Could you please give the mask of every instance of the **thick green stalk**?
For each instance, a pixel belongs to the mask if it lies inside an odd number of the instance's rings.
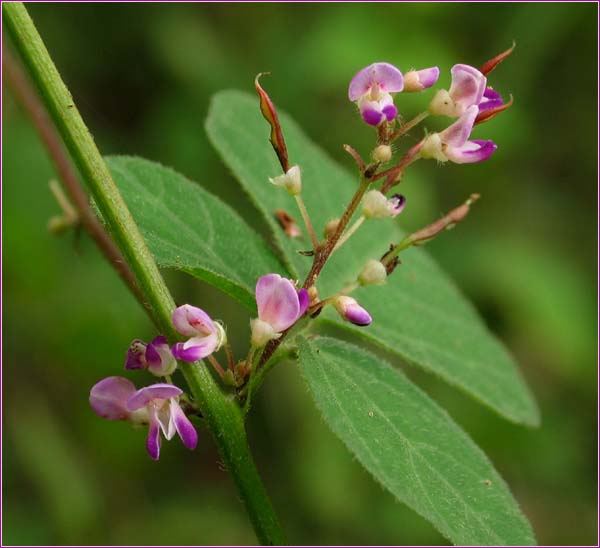
[[[113,237],[130,266],[144,296],[147,310],[157,327],[172,341],[178,338],[170,319],[175,303],[138,229],[69,93],[49,55],[23,3],[2,3],[3,18],[7,29],[42,97],[50,114],[65,143],[73,160],[87,184],[112,233]],[[223,394],[206,367],[202,363],[184,364],[181,368],[192,393],[200,406],[219,447],[222,458],[234,480],[259,540],[262,544],[285,544],[285,538],[249,451],[241,411],[236,403]]]

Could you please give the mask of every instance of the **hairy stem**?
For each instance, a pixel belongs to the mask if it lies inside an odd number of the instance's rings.
[[[350,203],[341,218],[335,231],[322,247],[317,251],[310,271],[305,280],[303,287],[307,289],[314,285],[318,276],[325,265],[342,234],[348,224],[361,201],[364,194],[368,188],[370,181],[363,178]]]
[[[390,137],[390,142],[392,142],[404,134],[427,118],[430,114],[427,110],[419,114],[409,121],[401,125]]]
[[[88,186],[139,286],[148,312],[156,325],[172,342],[179,337],[170,322],[175,303],[138,229],[68,91],[50,57],[23,3],[2,3],[2,11],[7,30],[21,55],[72,158]],[[205,366],[198,362],[193,364],[182,364],[181,369],[193,395],[217,443],[223,460],[234,480],[259,540],[264,544],[284,544],[285,538],[250,453],[245,432],[241,410],[238,405],[223,394]]]

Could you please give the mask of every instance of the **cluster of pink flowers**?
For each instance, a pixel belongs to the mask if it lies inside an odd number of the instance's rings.
[[[114,376],[101,380],[92,387],[89,400],[92,408],[97,415],[110,420],[125,420],[135,424],[147,424],[149,428],[146,443],[147,452],[153,460],[159,459],[161,442],[160,431],[168,441],[177,433],[186,447],[195,449],[198,439],[196,430],[180,406],[179,397],[184,393],[181,389],[170,383],[156,383],[137,390],[134,384],[124,377]],[[125,370],[144,369],[159,377],[168,377],[176,370],[178,360],[193,362],[208,356],[217,350],[225,341],[224,329],[218,322],[214,322],[202,309],[188,305],[179,306],[173,313],[172,321],[178,332],[190,338],[185,342],[180,342],[170,348],[165,336],[158,336],[149,343],[137,339],[132,342],[127,351],[125,362]]]
[[[125,370],[144,369],[166,381],[138,389],[127,378],[112,376],[97,382],[90,391],[90,404],[95,413],[110,420],[123,420],[148,426],[146,449],[151,458],[157,460],[160,454],[161,434],[169,441],[177,433],[187,448],[194,449],[198,441],[197,432],[183,409],[196,410],[189,401],[182,407],[183,391],[172,384],[171,375],[177,370],[177,361],[194,362],[207,357],[224,380],[226,374],[212,355],[226,343],[225,329],[202,309],[186,304],[175,309],[172,315],[172,325],[186,340],[170,345],[161,334],[148,343],[135,339],[128,348],[125,361]],[[500,95],[487,85],[486,74],[475,68],[461,63],[451,68],[451,83],[449,89],[441,89],[434,96],[426,112],[416,119],[421,120],[430,114],[456,118],[455,122],[441,132],[428,134],[414,149],[420,158],[433,158],[441,162],[467,163],[480,162],[490,157],[497,147],[492,141],[470,140],[474,125],[491,117],[507,107]],[[369,313],[347,294],[358,285],[381,285],[396,263],[371,260],[365,266],[353,286],[320,302],[315,288],[298,288],[297,282],[273,273],[263,276],[257,281],[255,293],[258,317],[251,320],[251,349],[246,362],[251,362],[256,350],[261,349],[280,338],[310,311],[318,313],[325,304],[331,304],[343,319],[358,326],[368,326],[373,321]],[[376,167],[389,161],[392,155],[386,129],[393,128],[399,112],[394,103],[394,94],[402,92],[420,92],[433,86],[441,75],[438,66],[404,73],[390,63],[374,63],[359,71],[349,83],[348,98],[357,104],[362,119],[371,126],[384,126],[378,144],[372,155]],[[268,110],[267,119],[277,134],[277,140],[273,144],[282,164],[284,174],[270,179],[271,183],[287,190],[298,202],[305,215],[300,194],[302,190],[301,172],[298,166],[289,166],[286,149],[272,102],[257,83],[257,88]],[[383,188],[367,192],[363,197],[361,219],[347,233],[346,240],[365,219],[395,218],[405,207],[406,199],[397,193],[388,199]],[[240,386],[253,364],[242,362],[239,375],[228,348],[228,358],[233,382]],[[512,49],[487,62],[482,70],[491,71]],[[331,221],[334,231],[340,219]],[[366,169],[361,158],[359,164]],[[315,253],[319,244],[314,243]]]
[[[464,64],[457,64],[451,68],[451,84],[449,89],[438,90],[428,108],[429,114],[458,118],[458,120],[442,132],[429,134],[424,140],[420,148],[421,158],[433,158],[441,162],[468,163],[480,162],[489,158],[497,148],[496,144],[489,140],[468,140],[476,122],[483,118],[483,114],[502,107],[504,102],[500,94],[487,85],[487,78],[479,69]],[[388,63],[373,63],[358,72],[350,82],[348,94],[350,100],[356,103],[363,119],[368,125],[376,126],[395,120],[398,114],[397,108],[394,104],[393,94],[408,91],[422,91],[432,86],[437,82],[440,73],[438,67],[409,72],[404,75],[399,69]]]
[[[101,417],[111,420],[125,420],[137,425],[144,424],[149,426],[146,444],[148,454],[155,460],[159,459],[161,443],[160,431],[169,441],[177,433],[186,447],[194,450],[198,441],[196,430],[182,408],[179,401],[183,391],[169,382],[156,383],[138,390],[131,381],[123,377],[111,376],[100,381],[92,387],[89,400],[93,411]],[[200,308],[185,304],[175,309],[172,316],[173,325],[180,334],[189,338],[184,342],[179,342],[170,347],[164,336],[158,336],[149,343],[137,339],[132,342],[127,351],[125,362],[125,370],[145,369],[158,377],[168,377],[176,371],[177,361],[194,362],[207,357],[218,350],[226,341],[224,328]],[[298,289],[293,281],[274,273],[259,278],[256,287],[258,318],[251,320],[251,344],[258,348],[279,337],[305,314],[310,303],[307,289]],[[344,302],[337,307],[345,318],[359,325],[367,325],[371,318],[356,304]]]

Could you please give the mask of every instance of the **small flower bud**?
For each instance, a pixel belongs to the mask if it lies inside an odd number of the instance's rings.
[[[367,193],[363,199],[362,206],[362,212],[366,219],[378,219],[394,217],[398,215],[404,208],[406,203],[405,197],[401,195],[395,195],[388,199],[379,190],[372,190]]]
[[[340,220],[341,219],[337,218],[331,220],[326,223],[324,230],[324,237],[329,238],[334,234],[338,227]]]
[[[316,287],[317,286],[312,285],[308,290],[309,302],[311,305],[319,301],[318,291]]]
[[[332,303],[342,318],[358,326],[369,326],[373,320],[366,310],[359,305],[355,299],[347,296],[338,296]]]
[[[285,188],[290,195],[297,195],[301,193],[302,189],[300,166],[294,165],[283,175],[272,178],[268,178],[272,184]]]
[[[385,266],[379,261],[373,259],[368,261],[358,277],[358,282],[362,285],[382,285],[386,283],[387,274]]]
[[[386,163],[390,161],[392,157],[392,148],[388,145],[378,145],[372,152],[371,157],[375,162]]]
[[[437,81],[439,77],[439,67],[432,67],[427,69],[417,70],[412,70],[404,74],[404,92],[418,92],[433,86]]]
[[[259,319],[254,319],[250,321],[251,331],[251,342],[252,346],[259,348],[263,347],[271,340],[279,338],[282,335],[276,331],[269,323]]]

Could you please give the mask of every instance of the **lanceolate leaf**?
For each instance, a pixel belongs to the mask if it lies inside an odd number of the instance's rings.
[[[365,288],[356,294],[375,320],[369,328],[355,328],[328,312],[324,316],[388,349],[407,361],[434,373],[458,387],[512,421],[533,425],[539,422],[538,410],[511,357],[486,327],[470,305],[424,250],[412,248],[402,255],[403,264],[398,267],[386,286]],[[310,266],[311,259],[297,253],[310,247],[307,237],[302,241],[289,239],[276,221],[274,211],[281,208],[299,219],[294,200],[287,193],[269,184],[267,179],[281,173],[281,168],[269,143],[269,127],[262,117],[254,96],[235,91],[225,91],[214,96],[207,122],[208,136],[272,228],[277,242],[294,277],[303,278]],[[339,166],[305,136],[295,123],[279,109],[279,117],[286,140],[291,164],[300,164],[303,176],[303,199],[318,231],[330,219],[340,216],[358,184],[358,179]],[[392,221],[367,221],[326,267],[317,284],[321,298],[339,290],[354,279],[367,259],[381,257],[391,242],[398,242],[402,235]],[[410,184],[410,170],[402,184]]]
[[[316,338],[310,341],[300,340],[300,367],[316,403],[328,425],[369,472],[396,497],[430,521],[449,540],[458,545],[528,545],[536,543],[531,528],[505,484],[484,454],[441,408],[397,370],[358,347],[329,338]]]
[[[117,185],[158,263],[162,267],[178,269],[189,273],[217,287],[241,302],[251,310],[255,310],[254,291],[256,280],[266,272],[278,272],[285,273],[285,269],[264,241],[228,206],[196,184],[169,168],[141,158],[119,156],[105,158]]]

